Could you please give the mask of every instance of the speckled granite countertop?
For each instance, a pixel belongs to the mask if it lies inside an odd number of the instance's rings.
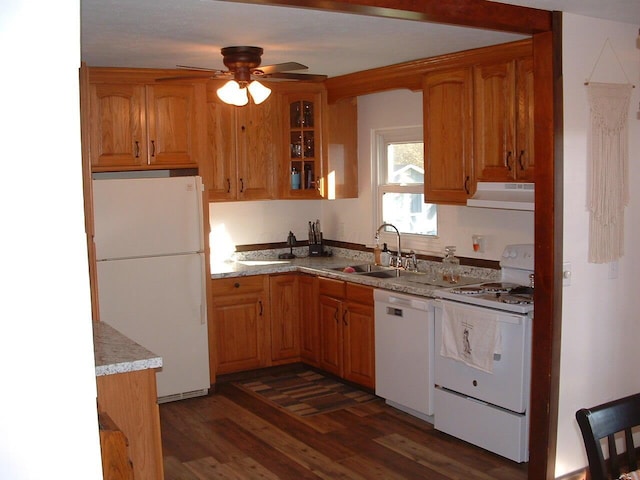
[[[281,260],[271,251],[266,251],[262,254],[252,254],[232,262],[225,262],[212,266],[212,279],[240,277],[254,275],[296,272],[306,273],[361,284],[392,291],[420,296],[433,297],[433,291],[451,286],[441,283],[441,264],[434,262],[419,262],[419,274],[406,276],[398,278],[379,278],[356,274],[342,272],[341,268],[348,266],[371,263],[373,259],[371,254],[357,252],[355,256],[349,253],[327,257],[299,257],[289,260]],[[498,280],[500,275],[499,270],[460,266],[460,272],[462,279],[461,284],[479,283]]]
[[[122,334],[111,326],[103,322],[97,322],[93,324],[94,344],[94,350],[96,370],[96,376],[100,376],[121,373],[125,373],[139,370],[160,368],[162,365],[162,358],[148,350]]]

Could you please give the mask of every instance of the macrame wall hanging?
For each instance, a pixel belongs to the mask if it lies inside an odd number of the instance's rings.
[[[590,216],[588,262],[593,263],[607,263],[619,259],[624,253],[624,209],[628,203],[628,120],[631,92],[634,87],[629,80],[608,38],[600,54],[589,79],[586,83],[590,107],[590,120],[588,145],[589,155],[587,204]],[[611,48],[627,80],[627,84],[617,83],[597,83],[589,81],[607,45]]]

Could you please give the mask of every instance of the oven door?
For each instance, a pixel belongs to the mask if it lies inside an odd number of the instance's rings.
[[[435,385],[521,414],[527,410],[529,399],[529,393],[531,357],[531,319],[526,315],[514,314],[491,309],[444,300],[440,300],[435,303],[435,316],[434,373]],[[493,364],[493,372],[489,373],[467,365],[457,360],[441,355],[443,307],[447,303],[452,310],[462,309],[467,316],[476,312],[484,319],[488,314],[494,317],[501,334],[500,355],[494,355]]]

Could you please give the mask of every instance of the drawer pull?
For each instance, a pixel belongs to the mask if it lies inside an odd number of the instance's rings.
[[[238,288],[240,287],[240,283],[239,282],[235,282],[237,283],[234,283],[234,288]]]

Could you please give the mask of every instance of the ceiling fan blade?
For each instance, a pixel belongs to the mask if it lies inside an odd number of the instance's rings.
[[[278,79],[289,80],[317,81],[322,81],[326,79],[328,75],[314,74],[290,73],[281,72],[283,73],[275,73],[267,75],[266,78]]]
[[[206,79],[229,78],[233,76],[233,74],[229,72],[216,71],[213,70],[209,72],[202,71],[201,74],[166,77],[155,79],[158,81],[170,81],[189,80]]]
[[[262,71],[266,75],[279,72],[295,71],[300,70],[307,70],[308,67],[299,63],[295,62],[287,62],[283,63],[269,65],[259,66],[256,70]]]
[[[220,70],[214,69],[212,69],[204,67],[192,66],[180,65],[176,65],[177,68],[182,69],[190,70],[203,71],[213,72],[217,72]]]

